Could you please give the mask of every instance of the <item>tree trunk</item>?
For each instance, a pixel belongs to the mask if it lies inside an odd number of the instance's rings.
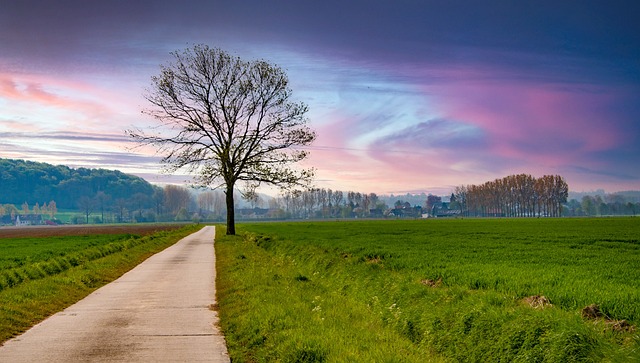
[[[235,235],[235,218],[234,201],[233,188],[233,184],[227,184],[227,188],[225,193],[226,195],[227,219],[226,217],[227,228],[226,235]]]

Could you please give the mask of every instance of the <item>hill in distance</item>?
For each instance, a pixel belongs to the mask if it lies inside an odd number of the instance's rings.
[[[79,168],[75,169],[61,165],[53,165],[45,163],[11,159],[0,159],[0,204],[12,204],[19,206],[26,202],[30,205],[47,203],[53,200],[59,209],[76,209],[79,201],[83,197],[93,198],[100,192],[106,194],[111,200],[124,199],[130,199],[138,193],[150,197],[154,194],[154,187],[150,183],[139,177],[114,170]]]

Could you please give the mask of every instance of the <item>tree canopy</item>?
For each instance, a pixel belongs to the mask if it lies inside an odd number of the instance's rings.
[[[559,175],[545,175],[539,179],[527,174],[519,174],[509,176],[479,185],[456,186],[454,195],[462,214],[474,216],[499,216],[522,217],[527,216],[532,217],[547,216],[558,217],[562,215],[563,204],[567,202],[569,187],[564,178]]]
[[[195,183],[200,186],[211,187],[225,187],[227,210],[227,234],[235,234],[235,221],[233,191],[239,181],[246,192],[251,194],[262,182],[286,188],[296,185],[308,185],[313,176],[313,169],[294,169],[291,165],[304,159],[309,155],[302,147],[311,144],[316,135],[307,125],[306,113],[308,109],[304,102],[292,102],[292,93],[286,73],[280,67],[263,60],[245,61],[222,50],[204,45],[197,45],[180,52],[172,52],[173,60],[170,64],[162,66],[160,75],[152,77],[152,86],[145,96],[152,106],[143,112],[155,118],[161,126],[150,130],[133,129],[126,132],[133,138],[142,144],[155,146],[163,156],[163,162],[168,173],[184,168],[195,175]]]
[[[66,166],[12,159],[0,159],[0,203],[5,203],[21,205],[25,202],[30,205],[56,200],[57,208],[66,209],[76,209],[78,201],[83,197],[93,198],[98,192],[102,192],[114,199],[120,198],[128,199],[137,193],[153,195],[153,187],[148,182],[141,178],[114,170],[80,168],[74,169]]]

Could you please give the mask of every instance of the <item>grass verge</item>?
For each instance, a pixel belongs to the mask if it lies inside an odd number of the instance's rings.
[[[33,239],[20,239],[2,240],[0,246],[3,250],[4,265],[0,274],[0,343],[17,335],[49,316],[71,305],[100,287],[114,280],[154,254],[170,246],[183,237],[198,230],[201,226],[190,225],[176,230],[159,232],[141,237],[132,235],[118,236],[91,236],[58,237],[52,238],[57,243],[48,245],[52,240],[47,238],[40,239],[40,244],[48,247],[38,247],[38,241]],[[27,243],[31,245],[26,250],[23,246]],[[32,251],[28,256],[25,251]]]
[[[637,331],[639,291],[637,262],[640,255],[637,218],[601,220],[535,220],[394,221],[382,222],[297,223],[241,225],[239,237],[217,237],[218,299],[221,324],[233,362],[410,362],[443,361],[477,362],[485,361],[534,362],[616,362],[640,361],[640,336]],[[584,317],[580,310],[591,302],[599,304],[603,314],[597,318]],[[545,294],[539,305],[529,303],[528,297]],[[623,321],[627,324],[620,330],[611,323]]]
[[[223,231],[218,231],[216,239],[216,255],[218,272],[217,291],[221,327],[225,336],[230,356],[233,362],[314,362],[335,361],[354,362],[413,361],[417,362],[434,361],[438,359],[424,360],[431,355],[427,348],[415,347],[411,341],[404,339],[382,319],[370,317],[378,313],[372,311],[371,300],[361,300],[341,287],[334,291],[334,287],[318,278],[309,268],[309,255],[274,254],[261,247],[253,235],[223,236]],[[390,357],[390,352],[403,357],[402,361]],[[382,309],[381,313],[393,315],[394,311]]]

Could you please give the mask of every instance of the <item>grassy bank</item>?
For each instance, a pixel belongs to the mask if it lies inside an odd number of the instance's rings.
[[[201,226],[188,226],[175,230],[159,232],[144,236],[126,234],[113,235],[61,236],[30,238],[14,238],[0,239],[0,342],[18,334],[50,315],[76,302],[104,284],[114,280],[150,256],[173,244],[181,238],[196,231]]]
[[[217,238],[218,290],[221,322],[233,361],[351,362],[496,361],[544,362],[599,361],[623,362],[640,360],[640,337],[636,328],[640,318],[640,249],[639,234],[640,220],[635,218],[610,219],[534,219],[333,222],[329,223],[284,223],[241,225],[242,236]],[[596,315],[583,315],[583,307],[597,304]]]

